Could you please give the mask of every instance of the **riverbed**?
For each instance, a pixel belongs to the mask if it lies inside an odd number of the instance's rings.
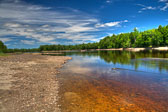
[[[168,53],[164,52],[152,51],[140,52],[134,53],[136,52],[120,51],[94,51],[89,52],[67,52],[63,54],[72,58],[61,70],[61,74],[57,76],[61,86],[59,95],[61,96],[60,103],[62,112],[167,112],[168,108],[168,71]]]

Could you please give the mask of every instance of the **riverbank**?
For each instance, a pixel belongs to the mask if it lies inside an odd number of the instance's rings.
[[[0,51],[0,57],[4,56],[8,56],[8,54],[2,53]]]
[[[122,50],[128,51],[132,51],[136,52],[148,50],[152,50],[163,51],[168,51],[168,47],[151,47],[147,48],[120,48],[106,49],[95,49],[99,51],[103,50],[107,50],[111,51],[109,50],[113,51],[117,50],[118,51],[124,51]]]
[[[118,48],[104,49],[93,49],[79,50],[63,50],[49,51],[42,51],[42,54],[61,54],[63,52],[79,52],[94,51],[131,51],[136,52],[148,50],[152,50],[163,51],[168,51],[168,47],[150,47],[146,48]]]
[[[0,112],[32,112],[37,112],[35,111],[42,112],[58,112],[60,111],[58,103],[58,98],[59,100],[58,93],[59,85],[56,76],[59,72],[59,70],[67,60],[71,59],[70,57],[58,56],[47,56],[36,54],[35,55],[31,54],[23,54],[19,55],[15,55],[4,57],[0,57],[0,108]]]

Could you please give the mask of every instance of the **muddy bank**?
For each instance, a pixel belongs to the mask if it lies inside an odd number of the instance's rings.
[[[58,112],[60,111],[58,103],[58,91],[59,85],[55,75],[59,73],[58,69],[62,67],[62,66],[67,60],[71,59],[70,57],[56,56],[58,57],[52,56],[44,56],[36,54],[37,55],[28,54],[25,54],[21,55],[16,55],[5,57],[0,57],[0,112],[37,112],[35,111],[42,112]]]

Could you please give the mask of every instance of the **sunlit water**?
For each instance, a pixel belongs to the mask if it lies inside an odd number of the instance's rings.
[[[131,111],[140,112],[144,111],[149,112],[167,112],[168,108],[168,52],[159,52],[153,51],[134,53],[136,52],[108,51],[93,51],[91,52],[72,52],[62,54],[73,58],[61,69],[61,73],[58,77],[60,82],[60,92],[61,98],[60,102],[62,106],[62,111],[79,112],[127,112]]]

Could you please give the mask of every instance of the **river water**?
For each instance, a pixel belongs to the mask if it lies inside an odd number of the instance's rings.
[[[168,52],[150,51],[139,52],[117,51],[89,51],[87,52],[68,52],[61,54],[63,55],[72,57],[72,60],[65,64],[61,70],[61,74],[57,76],[60,83],[60,93],[59,93],[61,97],[59,101],[63,112],[168,112]]]

